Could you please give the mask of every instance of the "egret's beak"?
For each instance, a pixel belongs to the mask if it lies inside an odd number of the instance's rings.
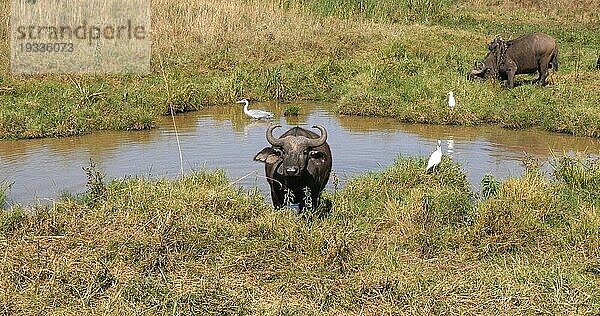
[[[242,101],[236,101],[236,103],[245,103]]]

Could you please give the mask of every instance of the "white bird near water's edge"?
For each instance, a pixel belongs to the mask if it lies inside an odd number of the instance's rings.
[[[427,172],[431,169],[433,171],[437,165],[441,162],[442,153],[441,146],[441,140],[438,140],[438,142],[437,149],[433,152],[429,158],[428,163],[426,168],[426,172]]]
[[[450,91],[447,93],[448,97],[448,106],[451,108],[449,109],[454,109],[456,102],[452,91]]]
[[[235,103],[244,103],[244,113],[250,117],[254,119],[259,119],[257,120],[264,119],[271,119],[275,116],[274,115],[273,113],[261,110],[249,110],[248,108],[249,104],[248,100],[244,98],[244,99],[240,100]]]

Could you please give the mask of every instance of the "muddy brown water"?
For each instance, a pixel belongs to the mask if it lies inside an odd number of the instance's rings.
[[[600,140],[545,132],[537,130],[508,130],[496,127],[468,127],[404,124],[391,119],[334,115],[327,104],[298,103],[302,109],[298,117],[285,117],[281,115],[286,105],[271,103],[254,103],[249,107],[264,109],[277,113],[274,121],[284,126],[273,133],[278,136],[290,127],[297,125],[307,127],[317,124],[327,127],[333,158],[333,171],[340,179],[341,186],[351,177],[368,172],[385,169],[399,156],[421,156],[427,158],[436,147],[437,139],[442,139],[442,152],[461,164],[476,191],[484,174],[490,173],[500,179],[522,175],[523,169],[521,161],[525,153],[537,158],[547,160],[552,153],[585,152],[596,154],[600,152]],[[12,183],[7,195],[7,204],[48,203],[64,192],[75,194],[85,191],[86,177],[82,167],[88,166],[91,158],[108,179],[128,177],[161,178],[177,178],[180,173],[180,162],[175,130],[169,117],[158,122],[158,129],[138,132],[103,132],[77,137],[11,141],[0,141],[0,181]],[[205,110],[176,116],[175,120],[180,141],[185,173],[203,169],[223,169],[232,181],[246,189],[257,187],[270,202],[268,187],[264,178],[264,166],[252,160],[255,154],[267,145],[265,132],[270,122],[252,120],[243,115],[242,106],[237,105],[214,107]],[[328,190],[334,190],[331,179]]]

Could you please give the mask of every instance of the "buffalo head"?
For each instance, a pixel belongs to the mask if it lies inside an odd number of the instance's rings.
[[[281,126],[275,125],[267,128],[266,138],[271,146],[263,149],[253,159],[265,163],[265,173],[270,186],[273,203],[276,209],[289,204],[298,206],[299,210],[306,208],[316,208],[318,204],[318,199],[321,192],[325,187],[330,175],[332,163],[330,149],[327,143],[327,130],[321,126],[312,126],[320,131],[320,135],[299,127],[292,128],[278,138],[273,136],[273,130]]]
[[[266,135],[266,139],[272,146],[273,152],[270,154],[278,157],[276,158],[281,161],[277,170],[278,173],[287,176],[297,177],[301,175],[301,171],[314,168],[314,164],[309,164],[310,159],[321,159],[324,153],[313,149],[324,144],[327,139],[327,132],[322,126],[313,126],[321,131],[321,136],[318,138],[311,138],[301,135],[290,135],[279,138],[275,138],[272,134],[273,129],[281,126],[277,125],[268,127]]]
[[[469,78],[472,79],[483,78],[487,77],[485,76],[490,73],[493,66],[493,65],[486,66],[485,63],[481,62],[475,62],[475,64],[473,68],[469,74]]]
[[[472,71],[470,72],[469,77],[473,79],[476,78],[485,78],[489,76],[498,76],[498,68],[502,58],[507,48],[507,42],[497,35],[492,42],[488,44],[488,52],[486,56],[482,62],[476,62],[474,67]]]

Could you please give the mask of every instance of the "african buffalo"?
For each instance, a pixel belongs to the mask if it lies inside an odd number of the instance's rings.
[[[533,33],[513,40],[505,41],[501,37],[496,37],[488,46],[489,51],[481,66],[477,65],[470,73],[471,78],[481,77],[482,78],[489,76],[507,80],[510,88],[514,87],[514,76],[517,74],[525,74],[539,72],[539,76],[537,80],[542,86],[547,84],[548,71],[551,67],[554,71],[558,71],[558,51],[556,41],[551,37],[542,33]]]
[[[255,161],[265,162],[266,177],[271,189],[271,195],[274,207],[279,208],[285,206],[298,207],[298,211],[313,210],[318,207],[320,194],[328,182],[332,166],[332,160],[330,148],[327,142],[327,130],[321,126],[312,126],[321,132],[320,136],[313,132],[299,127],[295,127],[290,129],[278,138],[273,137],[272,131],[281,125],[272,125],[267,129],[266,139],[273,146],[264,148],[254,157]]]

